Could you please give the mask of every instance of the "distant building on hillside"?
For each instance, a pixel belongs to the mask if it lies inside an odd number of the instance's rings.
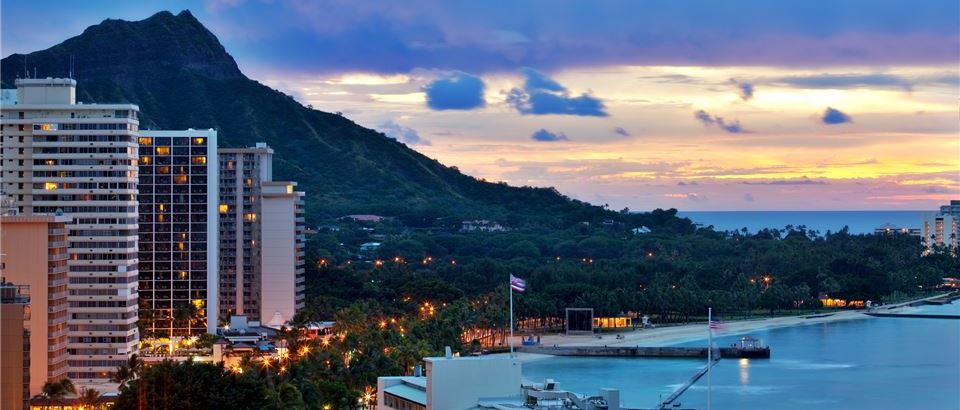
[[[482,232],[486,233],[489,232],[505,232],[509,229],[495,221],[487,220],[463,220],[460,231],[465,233]]]
[[[382,221],[387,218],[382,216],[369,214],[354,214],[341,217],[340,220],[347,220],[356,222],[361,223],[378,223]]]
[[[896,226],[889,223],[886,223],[874,229],[874,235],[907,235],[919,237],[922,235],[922,230],[919,228],[903,227]]]

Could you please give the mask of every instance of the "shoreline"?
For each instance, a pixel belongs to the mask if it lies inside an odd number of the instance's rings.
[[[706,341],[708,336],[706,323],[695,323],[675,326],[632,330],[621,333],[623,339],[616,339],[616,333],[605,333],[599,338],[595,335],[573,335],[557,334],[541,335],[541,346],[629,346],[662,347],[702,340]],[[813,317],[806,315],[758,319],[738,320],[724,323],[724,329],[713,333],[715,337],[735,336],[784,327],[802,326],[853,320],[870,320],[876,318],[864,314],[867,310],[860,309],[821,313],[826,315]],[[911,305],[937,296],[933,296],[904,302],[881,308],[885,312],[901,312],[911,309]],[[547,354],[516,352],[514,357],[522,363],[546,359],[555,356]],[[514,347],[520,347],[521,336],[516,334]]]

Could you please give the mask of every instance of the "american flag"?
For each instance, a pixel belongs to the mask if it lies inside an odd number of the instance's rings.
[[[712,330],[721,330],[725,328],[724,322],[716,320],[712,320],[710,321],[709,322],[709,329]]]
[[[523,280],[514,276],[511,273],[510,278],[510,285],[513,290],[517,292],[524,292],[526,287],[526,282]]]

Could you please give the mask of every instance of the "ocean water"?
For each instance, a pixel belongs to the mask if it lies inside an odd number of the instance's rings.
[[[960,320],[927,319],[875,318],[862,319],[764,330],[750,334],[771,346],[772,359],[723,359],[714,368],[712,376],[712,403],[714,409],[755,409],[808,410],[814,408],[849,409],[883,409],[960,410]],[[706,361],[681,359],[555,357],[523,364],[523,377],[540,383],[546,378],[553,378],[565,389],[584,394],[596,394],[601,387],[619,388],[624,406],[651,408],[689,378]],[[705,376],[679,399],[684,408],[706,409],[707,380]],[[944,306],[927,306],[916,309],[921,312],[960,314],[960,303]],[[715,342],[720,346],[735,343],[740,336],[715,336]],[[681,344],[696,346],[706,345],[704,340]]]
[[[751,233],[766,228],[782,229],[787,225],[804,225],[823,234],[828,230],[835,232],[847,225],[851,233],[872,233],[875,228],[887,223],[900,227],[919,228],[925,215],[935,213],[935,210],[925,211],[915,211],[702,211],[678,212],[678,216],[690,218],[694,222],[705,226],[712,225],[718,230],[738,230],[746,226]]]

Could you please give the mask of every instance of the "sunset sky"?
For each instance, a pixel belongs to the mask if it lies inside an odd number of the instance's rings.
[[[380,130],[421,152],[472,175],[515,185],[553,186],[572,197],[617,208],[672,207],[691,210],[931,209],[960,195],[960,3],[956,1],[550,1],[290,1],[223,0],[202,2],[170,1],[162,4],[174,13],[187,8],[218,37],[249,77],[281,90],[318,109],[342,113],[362,125]],[[34,2],[2,3],[2,56],[48,48],[107,18],[142,19],[160,10],[144,2]]]

